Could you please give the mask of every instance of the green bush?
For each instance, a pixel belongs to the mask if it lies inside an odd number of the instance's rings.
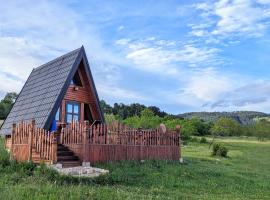
[[[212,146],[212,154],[213,156],[217,155],[220,148],[220,144],[216,143]]]
[[[221,146],[218,152],[220,156],[225,157],[227,157],[228,150],[225,146]]]
[[[203,136],[200,140],[200,143],[207,143],[207,139],[204,137]]]
[[[194,137],[191,137],[190,140],[190,142],[198,142],[198,138]]]
[[[8,158],[10,158],[9,154],[6,150],[1,148],[0,151],[0,166],[4,167],[9,165],[10,161],[10,159]]]
[[[224,146],[220,144],[216,143],[215,143],[212,148],[212,155],[215,156],[227,157],[228,151],[228,149]]]

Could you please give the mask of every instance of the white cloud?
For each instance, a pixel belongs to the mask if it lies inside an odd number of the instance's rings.
[[[124,39],[120,39],[116,41],[115,42],[116,45],[127,45],[130,41],[130,39],[122,38]]]
[[[118,101],[121,99],[121,102],[126,103],[135,102],[133,101],[138,101],[140,102],[148,99],[148,97],[146,97],[143,95],[137,92],[133,91],[129,89],[120,88],[120,87],[116,85],[100,84],[97,87],[98,90],[100,94],[100,96],[110,98],[115,100]]]
[[[6,74],[0,71],[0,77],[1,87],[0,92],[4,94],[8,92],[16,92],[18,93],[22,87],[24,83],[24,81],[19,80],[15,80],[8,74]]]
[[[257,0],[258,3],[263,4],[270,4],[270,0]]]
[[[163,48],[158,47],[156,48],[142,48],[131,52],[127,54],[126,58],[127,58],[133,61],[140,69],[155,72],[161,72],[171,74],[177,74],[178,70],[174,67],[168,66],[171,62],[175,61],[175,56],[172,52],[161,49]]]
[[[212,108],[225,108],[223,107],[234,109],[238,108],[242,109],[259,110],[265,112],[268,110],[262,110],[265,108],[265,104],[268,103],[268,109],[270,109],[270,96],[269,98],[270,86],[269,81],[256,81],[252,83],[245,83],[247,84],[240,87],[235,88],[232,90],[227,92],[220,98],[210,104]]]
[[[3,72],[13,74],[11,75],[16,76],[21,79],[25,79],[31,70],[31,65],[32,67],[34,63],[37,64],[37,59],[36,59],[30,55],[29,54],[28,45],[26,41],[20,38],[12,37],[1,37],[0,40],[0,47],[1,45],[0,52],[0,71]]]
[[[78,13],[67,5],[57,2],[39,1],[39,3],[32,1],[8,1],[0,6],[0,47],[0,93],[2,94],[8,91],[14,91],[19,92],[22,87],[24,82],[32,69],[54,58],[81,46],[83,44],[86,49],[93,74],[99,73],[100,67],[107,63],[117,66],[123,63],[124,59],[122,59],[103,45],[103,41],[100,37],[99,28],[86,22],[83,13]],[[102,88],[108,88],[107,83],[113,84],[115,90],[121,91],[121,86],[118,85],[118,81],[116,76],[112,76],[114,68],[106,68],[102,76],[97,75],[95,78],[97,85],[102,84]],[[102,82],[104,77],[111,81]]]
[[[135,64],[134,67],[138,68],[138,69],[154,73],[159,73],[171,75],[178,75],[181,71],[181,65],[187,65],[193,67],[202,67],[208,65],[208,64],[215,65],[215,63],[220,63],[217,54],[218,50],[215,48],[197,47],[192,44],[182,44],[177,41],[162,40],[158,40],[152,36],[151,40],[148,38],[144,40],[134,41],[130,39],[121,39],[116,41],[116,45],[118,45],[122,47],[127,59],[132,61]]]
[[[195,5],[195,8],[202,11],[202,16],[209,21],[214,22],[211,28],[207,27],[207,30],[211,30],[211,35],[222,36],[234,36],[255,37],[262,36],[268,25],[267,20],[269,20],[270,14],[269,16],[270,8],[268,7],[263,7],[256,5],[255,1],[247,0],[231,0],[233,1],[225,0],[220,0],[216,2],[203,3]],[[264,4],[268,4],[270,0],[258,0],[259,3]],[[205,36],[205,34],[197,34],[197,36]],[[205,29],[200,29],[200,31],[206,31]],[[194,33],[201,33],[197,31]]]
[[[197,99],[201,100],[203,102],[215,101],[221,95],[226,92],[230,91],[233,87],[234,84],[232,80],[227,76],[221,75],[223,74],[219,72],[212,68],[205,68],[207,69],[197,71],[193,74],[192,75],[184,87],[184,95],[190,96]]]
[[[117,28],[118,31],[121,31],[126,27],[122,25]]]

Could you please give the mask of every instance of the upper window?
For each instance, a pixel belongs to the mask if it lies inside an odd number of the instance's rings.
[[[79,121],[80,111],[80,104],[79,104],[75,102],[67,102],[66,107],[66,122],[69,123],[73,121]]]
[[[55,120],[57,121],[60,121],[60,109],[59,107],[55,116]]]
[[[82,84],[78,71],[77,71],[74,76],[73,79],[72,79],[70,84],[72,85],[81,86],[82,86]]]

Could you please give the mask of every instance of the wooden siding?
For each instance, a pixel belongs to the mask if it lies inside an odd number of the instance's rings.
[[[65,123],[66,106],[66,102],[71,101],[72,101],[76,102],[80,104],[80,111],[81,115],[80,118],[80,122],[84,122],[84,104],[88,104],[89,107],[93,118],[93,120],[101,120],[101,117],[98,110],[98,106],[96,102],[97,101],[93,89],[90,84],[91,84],[87,78],[86,73],[84,68],[81,63],[81,65],[79,66],[78,73],[82,82],[82,86],[80,86],[70,85],[66,93],[62,102],[61,109],[61,123]]]

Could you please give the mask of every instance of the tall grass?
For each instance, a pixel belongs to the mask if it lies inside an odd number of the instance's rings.
[[[251,140],[244,141],[230,138],[231,140],[217,139],[218,142],[229,148],[229,158],[211,157],[211,151],[208,144],[197,142],[191,142],[183,148],[183,152],[185,163],[181,165],[177,162],[155,161],[147,161],[143,163],[137,162],[126,162],[99,164],[98,166],[110,170],[110,174],[95,179],[83,178],[74,178],[60,175],[54,171],[44,166],[37,167],[30,163],[10,163],[6,166],[0,168],[0,198],[3,199],[109,199],[270,199],[270,186],[269,182],[270,178],[269,168],[270,164],[270,142],[258,142]]]

